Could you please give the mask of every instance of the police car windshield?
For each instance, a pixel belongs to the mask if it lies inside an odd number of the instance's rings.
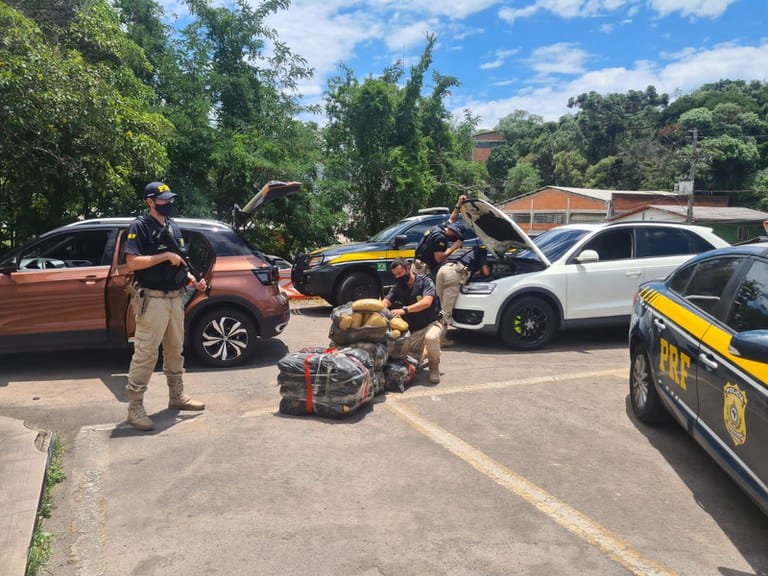
[[[560,229],[556,228],[547,231],[534,238],[533,241],[551,263],[560,258],[581,238],[589,232],[587,230],[569,229]],[[532,251],[526,250],[522,250],[514,256],[517,258],[522,258],[539,259]]]
[[[402,222],[402,221],[394,224],[379,232],[370,238],[370,242],[387,242],[392,239],[398,234],[403,233],[402,230],[408,226],[409,222]]]

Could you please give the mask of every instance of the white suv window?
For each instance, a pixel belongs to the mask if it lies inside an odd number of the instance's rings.
[[[627,259],[632,258],[632,251],[633,237],[631,228],[623,228],[619,229],[612,229],[603,231],[587,242],[582,250],[593,250],[598,253],[600,261],[605,261]]]
[[[697,235],[686,230],[677,228],[647,227],[637,227],[637,258],[667,256],[691,254],[697,254],[709,250],[715,247]]]

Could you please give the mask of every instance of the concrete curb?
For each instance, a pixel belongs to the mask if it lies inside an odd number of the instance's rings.
[[[9,576],[21,576],[25,574],[29,550],[44,487],[46,471],[52,455],[52,432],[29,429],[22,421],[0,416],[0,509],[0,564],[3,568],[3,574]]]

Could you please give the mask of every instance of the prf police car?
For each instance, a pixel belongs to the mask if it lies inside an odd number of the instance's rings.
[[[635,301],[629,334],[631,359],[630,396],[632,410],[639,419],[650,424],[659,423],[671,414],[758,505],[768,515],[768,459],[765,454],[768,446],[768,242],[717,249],[697,256],[680,267],[664,281],[653,281],[641,285]]]
[[[358,298],[381,297],[383,291],[395,283],[389,266],[396,257],[413,259],[416,246],[427,229],[435,225],[447,223],[451,212],[445,207],[419,209],[419,215],[405,218],[378,233],[366,242],[359,242],[322,248],[299,256],[293,265],[291,279],[294,287],[304,295],[321,297],[333,305],[341,304]],[[478,242],[473,232],[466,230],[464,246],[473,246]]]

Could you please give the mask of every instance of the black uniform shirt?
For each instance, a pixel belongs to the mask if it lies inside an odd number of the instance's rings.
[[[450,242],[445,233],[444,228],[440,225],[435,225],[425,231],[424,235],[416,249],[415,256],[427,264],[430,268],[432,273],[436,274],[439,264],[435,261],[434,252],[444,252],[449,246]]]
[[[419,301],[426,296],[433,296],[433,303],[431,307],[425,310],[416,312],[408,312],[404,317],[411,331],[416,331],[426,326],[437,319],[437,313],[439,309],[439,304],[434,283],[428,276],[422,275],[416,275],[414,284],[410,289],[405,285],[398,283],[392,287],[386,297],[387,300],[392,303],[392,308],[402,308],[413,304]]]
[[[171,250],[161,224],[150,215],[142,215],[134,220],[129,228],[125,252],[137,256],[157,254]],[[150,289],[169,291],[175,290],[185,286],[187,281],[186,267],[173,266],[168,260],[161,263],[135,272],[135,277],[140,286]],[[184,248],[184,240],[178,225],[170,219],[167,219],[169,230],[180,248]]]

